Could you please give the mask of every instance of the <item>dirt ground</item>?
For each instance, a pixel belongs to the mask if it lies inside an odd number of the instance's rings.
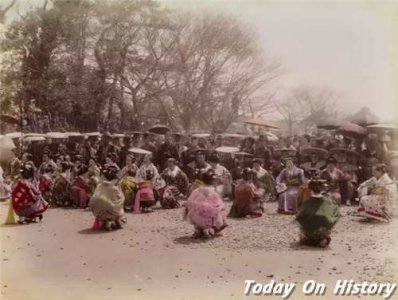
[[[50,299],[198,299],[283,299],[279,296],[244,296],[244,279],[252,279],[263,284],[273,280],[279,283],[296,283],[297,287],[290,299],[334,299],[333,289],[337,279],[352,279],[356,281],[397,282],[398,219],[388,224],[362,223],[347,213],[353,208],[345,207],[341,209],[341,217],[333,232],[331,246],[326,249],[314,249],[298,246],[298,228],[293,216],[275,214],[276,203],[266,203],[266,215],[257,219],[228,220],[229,227],[226,228],[222,237],[204,241],[191,239],[192,226],[182,220],[182,209],[168,210],[157,210],[148,214],[127,214],[127,222],[124,229],[112,232],[92,231],[93,216],[89,211],[55,208],[47,210],[41,223],[26,225],[1,225],[1,299],[9,300]],[[328,289],[324,297],[303,296],[301,292],[302,283],[310,279],[327,284]],[[4,222],[8,208],[8,203],[1,203],[0,221]],[[344,299],[384,299],[380,296],[338,297]],[[397,291],[391,299],[398,299]]]

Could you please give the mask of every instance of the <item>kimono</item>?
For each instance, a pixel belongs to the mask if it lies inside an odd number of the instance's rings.
[[[46,173],[42,175],[39,180],[39,189],[44,199],[49,203],[53,202],[52,201],[52,190],[54,185],[54,181],[51,175]]]
[[[149,181],[143,181],[138,183],[138,190],[135,196],[134,207],[134,212],[139,214],[141,206],[145,210],[155,205],[156,204],[156,200],[154,192],[152,183],[148,180]]]
[[[152,163],[148,164],[142,164],[138,170],[137,174],[136,175],[136,180],[137,182],[146,181],[147,171],[152,171],[153,177],[151,180],[152,185],[156,185],[155,184],[159,176],[158,170],[154,164]]]
[[[256,176],[254,180],[254,183],[256,187],[259,191],[262,191],[263,195],[264,198],[268,198],[268,200],[273,199],[274,199],[275,195],[275,181],[272,175],[263,168],[261,166],[259,170],[253,170],[256,172]]]
[[[127,175],[122,178],[121,183],[121,188],[125,198],[124,206],[126,210],[132,210],[134,204],[136,193],[138,186],[136,181],[134,177]]]
[[[195,228],[198,228],[203,230],[208,229],[216,229],[221,228],[224,224],[224,220],[222,214],[224,207],[223,201],[213,187],[209,186],[204,186],[198,188],[192,192],[187,201],[185,205],[185,219],[189,221]]]
[[[84,176],[77,176],[74,180],[71,186],[71,200],[74,206],[79,207],[83,209],[87,207],[89,198],[91,193],[89,182]]]
[[[337,221],[339,216],[338,207],[334,201],[321,195],[313,195],[303,201],[297,213],[296,219],[300,225],[301,237],[301,241],[305,244],[313,246],[319,246],[321,241],[326,238],[328,245],[330,241],[330,233]]]
[[[219,193],[221,197],[223,197],[231,195],[232,191],[232,177],[230,173],[225,167],[220,164],[217,164],[214,169],[215,173],[215,174],[218,178],[217,182],[218,184],[216,188],[217,192]]]
[[[233,204],[230,211],[228,215],[229,217],[238,218],[249,216],[252,217],[259,217],[263,215],[264,210],[259,200],[259,195],[255,193],[255,188],[254,184],[248,181],[241,180],[235,187],[234,199]]]
[[[360,216],[377,220],[388,221],[390,220],[393,212],[395,210],[397,198],[397,188],[394,182],[390,178],[387,173],[384,173],[378,180],[374,177],[364,182],[359,186],[358,190],[360,198],[359,206],[358,212]]]
[[[118,220],[122,218],[124,214],[124,202],[125,198],[120,188],[116,185],[114,181],[103,181],[97,185],[97,187],[91,199],[90,200],[89,205],[96,219],[102,222],[114,221]]]
[[[33,182],[29,180],[21,179],[17,183],[13,189],[11,196],[12,204],[13,208],[15,212],[18,216],[23,217],[30,219],[33,219],[41,216],[43,212],[47,210],[48,204],[43,198],[41,194],[39,189],[35,186]]]
[[[189,182],[187,177],[183,171],[179,167],[175,167],[174,170],[167,169],[162,173],[162,177],[166,183],[166,187],[159,189],[160,197],[160,202],[163,208],[171,208],[180,207],[178,202],[180,197],[187,195],[188,191]]]
[[[61,173],[56,177],[52,193],[53,197],[53,201],[56,205],[61,206],[66,206],[70,205],[70,193],[71,185],[68,176],[69,175],[65,173]]]
[[[178,167],[175,167],[172,171],[168,169],[165,170],[162,174],[163,179],[165,180],[167,186],[174,186],[179,190],[181,194],[186,195],[188,192],[188,187],[189,183],[188,178],[184,172]]]
[[[299,189],[303,182],[304,176],[304,172],[301,168],[294,167],[291,172],[286,168],[282,170],[276,179],[276,182],[279,187],[284,187],[279,194],[278,199],[278,212],[281,213],[293,214],[296,213],[297,207],[297,198]]]
[[[343,172],[340,169],[334,168],[333,172],[331,172],[327,169],[325,169],[321,172],[320,177],[321,179],[325,179],[326,180],[329,187],[329,197],[338,204],[342,203],[341,202],[341,195],[340,188],[341,182],[345,180],[345,176]]]

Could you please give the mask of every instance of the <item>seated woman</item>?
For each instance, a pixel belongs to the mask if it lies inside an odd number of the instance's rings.
[[[48,206],[47,202],[43,198],[39,190],[34,183],[34,166],[30,163],[25,163],[21,168],[20,174],[20,178],[14,187],[11,194],[12,206],[19,219],[18,223],[22,224],[28,222],[28,223],[35,222],[37,218],[41,221],[43,212],[47,210]]]
[[[235,188],[234,199],[231,209],[228,215],[229,217],[238,218],[242,218],[248,216],[253,218],[262,216],[264,210],[260,201],[260,196],[256,193],[256,189],[253,183],[253,179],[254,173],[250,168],[244,168],[242,175],[242,180],[237,184]]]
[[[81,164],[75,168],[75,174],[76,176],[71,186],[71,199],[73,207],[81,207],[79,208],[84,209],[87,207],[89,198],[92,192],[89,184],[88,173],[88,168],[85,164]]]
[[[122,225],[124,213],[124,196],[120,188],[117,184],[119,169],[116,164],[103,166],[102,174],[105,179],[98,184],[90,201],[89,205],[97,221],[99,221],[102,228],[107,230],[118,229],[122,228]]]
[[[330,157],[327,161],[327,167],[321,172],[320,177],[322,179],[326,180],[328,185],[328,189],[329,197],[338,204],[341,204],[341,193],[340,189],[341,183],[345,180],[345,176],[343,172],[339,169],[336,167],[337,161],[334,157]]]
[[[52,165],[48,165],[43,168],[43,175],[40,176],[39,183],[39,189],[43,197],[47,202],[51,204],[52,202],[52,190],[54,185],[54,181],[53,177],[55,169]]]
[[[134,211],[135,213],[139,213],[142,208],[142,212],[152,212],[152,208],[156,203],[156,199],[152,182],[154,175],[150,169],[146,170],[146,175],[145,180],[141,181],[137,183],[138,187],[138,188],[137,192],[135,196],[134,207]]]
[[[191,194],[185,204],[184,219],[188,220],[193,225],[195,230],[193,236],[195,238],[207,238],[220,233],[227,225],[222,215],[222,211],[224,210],[224,205],[222,200],[219,195],[212,186],[215,178],[214,170],[210,169],[201,174],[201,181],[206,185],[196,188]]]
[[[304,171],[293,164],[293,158],[287,158],[286,162],[286,166],[280,173],[276,179],[277,186],[278,200],[278,213],[289,214],[295,214],[297,210],[297,200],[298,192],[300,187],[303,183],[304,177]]]
[[[52,190],[53,202],[58,206],[68,206],[71,204],[70,193],[71,184],[70,179],[70,175],[71,167],[70,163],[66,161],[62,161],[60,165],[61,169],[60,171],[61,171],[56,178],[54,183],[53,192]]]
[[[393,208],[397,199],[397,188],[395,184],[391,179],[387,173],[387,167],[383,164],[379,164],[373,167],[373,177],[364,182],[359,186],[358,191],[360,197],[358,213],[363,217],[371,220],[390,221],[391,219]]]
[[[135,178],[138,169],[135,163],[134,157],[131,155],[126,156],[126,165],[121,171],[120,178],[121,176],[121,186],[123,193],[125,197],[125,201],[124,206],[126,211],[132,211],[136,194],[137,188],[137,182]]]
[[[263,191],[263,198],[269,201],[270,201],[274,200],[275,196],[275,180],[270,172],[269,172],[262,167],[262,160],[260,159],[254,159],[253,162],[253,168],[254,176],[253,181],[257,189]]]
[[[308,185],[310,190],[311,196],[303,201],[298,211],[296,218],[300,225],[300,242],[305,245],[322,247],[323,248],[328,246],[331,240],[330,233],[338,219],[338,207],[336,203],[330,199],[322,195],[321,193],[324,188],[324,180],[315,179],[310,181]]]
[[[230,197],[232,193],[232,177],[230,172],[223,166],[219,163],[219,159],[217,155],[218,154],[214,154],[209,157],[209,163],[211,167],[214,171],[216,176],[216,189],[220,196],[224,198],[226,197]]]
[[[184,172],[176,165],[176,160],[173,158],[169,158],[167,162],[167,167],[160,176],[165,180],[166,186],[160,190],[160,202],[163,208],[169,209],[179,207],[179,199],[186,196],[188,192],[188,188],[189,184],[188,178]]]

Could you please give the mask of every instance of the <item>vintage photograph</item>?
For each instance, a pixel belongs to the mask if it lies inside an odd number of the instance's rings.
[[[313,299],[398,300],[398,0],[30,0],[0,0],[0,299],[9,300],[170,300]]]

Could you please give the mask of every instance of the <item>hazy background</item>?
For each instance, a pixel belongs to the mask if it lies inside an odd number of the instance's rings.
[[[305,85],[329,88],[337,94],[339,108],[347,113],[353,112],[366,105],[383,119],[398,118],[398,108],[398,1],[373,1],[368,2],[352,1],[329,2],[323,1],[297,1],[189,0],[180,1],[163,0],[159,1],[168,6],[188,10],[231,14],[237,16],[257,33],[259,43],[263,49],[265,55],[280,62],[284,71],[277,83],[280,94],[292,87]],[[9,19],[15,18],[29,8],[29,6],[42,4],[44,0],[19,0],[9,15]],[[10,1],[0,0],[2,4]]]

